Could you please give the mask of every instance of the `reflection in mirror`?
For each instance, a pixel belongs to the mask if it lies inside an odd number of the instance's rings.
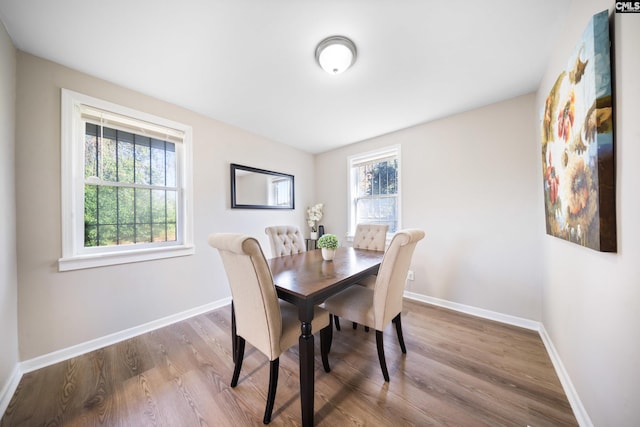
[[[294,176],[290,175],[231,163],[231,208],[258,209],[294,209]]]

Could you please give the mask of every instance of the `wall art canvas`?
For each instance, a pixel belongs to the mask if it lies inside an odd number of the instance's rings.
[[[546,225],[547,234],[596,250],[606,252],[616,252],[614,131],[609,26],[608,10],[593,16],[568,61],[565,69],[560,72],[546,100],[542,115],[542,155]]]

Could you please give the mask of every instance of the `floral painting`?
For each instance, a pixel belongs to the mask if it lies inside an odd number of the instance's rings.
[[[546,226],[548,234],[600,251],[616,252],[615,193],[613,112],[608,11],[604,10],[592,18],[569,59],[566,68],[560,72],[547,98],[543,109],[541,134]]]

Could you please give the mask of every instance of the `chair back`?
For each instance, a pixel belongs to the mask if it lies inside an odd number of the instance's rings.
[[[385,253],[378,272],[374,292],[374,299],[373,304],[375,328],[381,331],[402,309],[402,300],[407,276],[414,250],[416,245],[425,235],[424,231],[416,229],[407,229],[396,232],[388,248]]]
[[[235,313],[237,334],[246,340],[272,360],[280,356],[280,338],[282,331],[282,319],[276,290],[271,272],[259,242],[254,238],[240,234],[222,233],[209,235],[208,243],[219,251],[228,279],[232,295]]]
[[[278,226],[274,226],[266,227],[265,232],[269,237],[272,255],[274,257],[289,255],[307,251],[305,240],[300,230],[297,226],[280,225]]]
[[[389,227],[388,225],[368,224],[357,224],[353,244],[354,248],[378,251],[384,251],[386,246],[386,235]]]

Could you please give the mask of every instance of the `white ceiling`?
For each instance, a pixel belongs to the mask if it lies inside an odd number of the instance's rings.
[[[107,80],[312,153],[317,153],[467,110],[535,91],[568,10],[569,0],[472,0],[451,2],[427,0],[85,0],[0,0],[0,18],[18,49]],[[315,45],[329,35],[344,35],[354,40],[358,50],[357,63],[338,77],[326,74],[314,61]]]

